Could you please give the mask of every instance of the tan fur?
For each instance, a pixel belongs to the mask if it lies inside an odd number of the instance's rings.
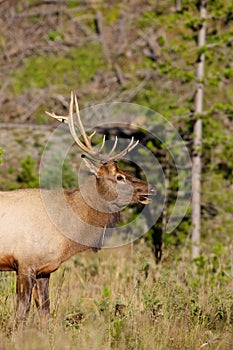
[[[23,320],[29,311],[33,286],[37,305],[42,313],[49,313],[48,284],[50,273],[56,270],[66,260],[72,256],[91,247],[101,248],[102,236],[105,228],[115,227],[120,218],[120,209],[128,204],[140,202],[140,198],[147,195],[150,191],[154,192],[153,187],[141,180],[120,169],[114,161],[97,167],[96,176],[90,176],[79,190],[64,193],[65,203],[60,202],[62,192],[36,189],[19,190],[10,192],[0,192],[0,270],[14,270],[17,274],[17,303],[18,317]],[[48,210],[43,202],[45,198],[50,205]],[[118,180],[120,174],[122,179]]]

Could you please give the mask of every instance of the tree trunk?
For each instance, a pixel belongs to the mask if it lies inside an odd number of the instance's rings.
[[[197,82],[195,104],[195,111],[196,119],[194,127],[194,146],[192,160],[193,160],[192,179],[193,192],[192,201],[192,228],[193,226],[192,235],[192,258],[194,259],[200,255],[200,245],[201,223],[201,160],[202,138],[202,124],[201,115],[203,111],[203,102],[204,86],[203,82],[204,74],[204,69],[205,55],[204,51],[201,53],[199,53],[197,64],[197,72],[196,74]],[[206,32],[206,24],[205,20],[206,16],[206,4],[207,0],[201,0],[200,5],[200,16],[203,21],[201,24],[198,35],[198,47],[199,49],[203,48],[205,44]]]
[[[176,12],[179,12],[177,13],[182,12],[182,0],[176,0],[175,2],[176,8]]]

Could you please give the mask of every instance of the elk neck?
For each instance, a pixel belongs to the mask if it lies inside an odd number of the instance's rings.
[[[95,176],[91,174],[87,179],[84,184],[81,185],[79,189],[72,192],[71,193],[67,192],[66,194],[67,200],[70,204],[73,210],[80,219],[84,222],[90,225],[97,227],[115,227],[120,220],[120,213],[119,208],[114,208],[111,202],[107,202],[101,195],[98,190],[97,181]]]

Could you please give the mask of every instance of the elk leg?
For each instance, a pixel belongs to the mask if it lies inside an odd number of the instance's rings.
[[[16,325],[17,327],[18,323],[22,321],[25,322],[27,318],[30,309],[32,290],[36,280],[35,278],[35,274],[30,270],[26,269],[18,269],[17,274],[16,293],[17,291],[17,310]]]
[[[36,305],[39,311],[41,316],[48,316],[50,312],[50,308],[49,291],[49,282],[50,274],[48,274],[41,276],[37,276],[36,283],[33,290],[33,294]]]

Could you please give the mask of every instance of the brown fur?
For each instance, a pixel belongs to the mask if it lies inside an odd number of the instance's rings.
[[[14,258],[13,256],[7,254],[0,257],[0,270],[3,271],[16,271],[17,269],[17,263]]]
[[[92,248],[101,248],[104,229],[115,227],[120,219],[120,211],[127,204],[141,202],[147,204],[147,194],[155,194],[154,188],[145,182],[120,169],[115,162],[95,165],[89,161],[87,163],[95,174],[89,177],[79,190],[71,192],[65,192],[65,205],[61,204],[59,195],[55,191],[39,190],[21,190],[9,192],[0,192],[0,271],[13,270],[17,272],[17,320],[25,320],[30,309],[32,291],[37,306],[41,315],[49,315],[49,282],[50,274],[57,269],[61,264],[72,256],[80,252]],[[76,218],[74,236],[69,238],[70,224],[70,207]],[[41,192],[51,204],[53,218],[49,217],[41,198]]]

